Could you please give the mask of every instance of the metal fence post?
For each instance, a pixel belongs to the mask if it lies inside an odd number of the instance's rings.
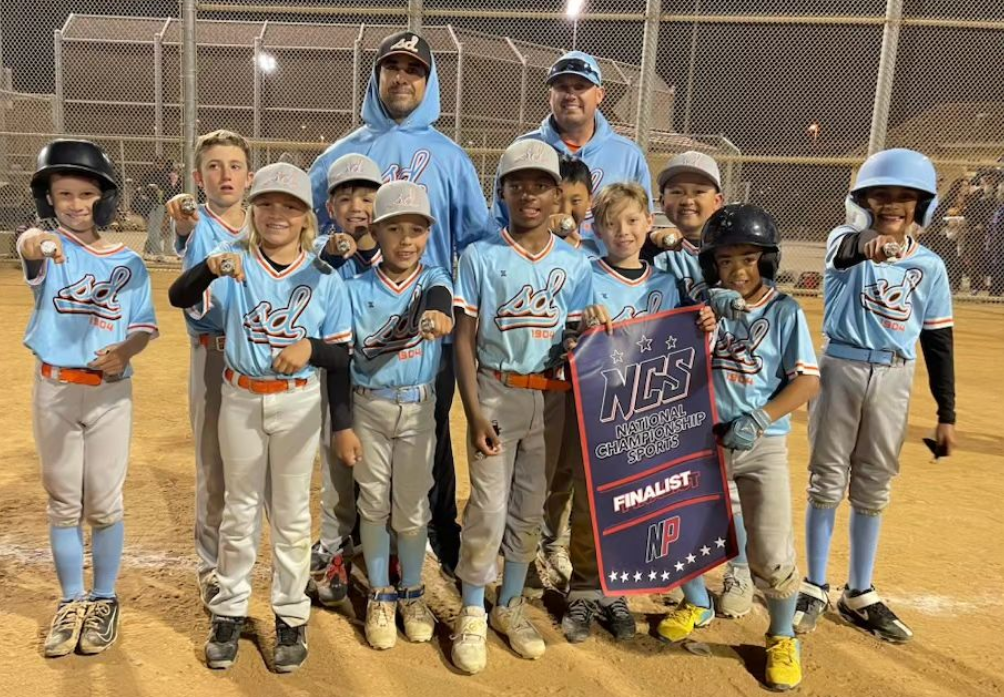
[[[56,134],[64,134],[64,85],[62,32],[58,29],[54,31],[54,58],[55,76],[53,110],[53,129]]]
[[[163,155],[163,143],[162,139],[164,134],[163,125],[163,70],[162,66],[163,54],[163,30],[154,35],[154,74],[153,78],[154,84],[154,119],[155,153],[158,157]]]
[[[408,0],[408,29],[413,32],[421,34],[423,26],[423,0]]]
[[[262,51],[262,38],[260,35],[253,38],[253,103],[252,108],[253,118],[252,137],[257,143],[261,138],[261,115],[262,81],[261,59]],[[252,150],[252,168],[255,172],[259,167],[259,148],[255,146]]]
[[[521,133],[523,131],[526,114],[526,104],[528,76],[527,71],[527,60],[509,37],[505,37],[505,41],[520,62],[521,66],[520,98],[519,102],[518,119],[518,129]]]
[[[362,42],[365,29],[365,24],[360,24],[360,28],[359,33],[353,44],[353,57],[352,90],[351,124],[353,130],[359,127],[361,106],[360,101],[360,75],[362,51]]]
[[[461,126],[462,108],[463,84],[463,45],[459,40],[452,25],[448,25],[447,28],[457,48],[457,64],[456,87],[455,105],[454,112],[455,116],[454,139],[456,143],[462,146],[462,130]]]
[[[197,72],[196,0],[183,0],[182,49],[182,94],[183,98],[182,119],[182,145],[185,181],[185,190],[190,193],[196,192],[193,174],[195,167],[195,146],[197,130],[198,99]]]
[[[651,122],[652,101],[661,12],[661,0],[647,0],[641,64],[641,70],[636,118],[636,141],[643,152],[647,156],[649,149]]]
[[[688,59],[688,63],[683,123],[681,131],[684,134],[690,134],[693,99],[694,79],[697,45],[698,23],[695,21],[692,25],[691,38]],[[694,14],[696,18],[700,11],[700,0],[695,0]]]
[[[869,155],[883,149],[885,145],[894,75],[903,5],[903,0],[887,0],[886,14],[878,70],[868,149]]]

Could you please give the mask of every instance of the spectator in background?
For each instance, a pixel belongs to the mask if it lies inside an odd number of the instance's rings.
[[[994,296],[1004,296],[1004,178],[1000,169],[996,173],[995,198],[996,206],[990,220],[986,241],[986,256],[988,260],[990,283],[989,295]]]
[[[144,259],[162,257],[169,246],[165,241],[165,202],[183,191],[183,183],[175,164],[169,158],[158,157],[155,161],[153,170],[141,180],[133,207],[136,211],[145,217],[147,222],[147,238],[144,247]]]
[[[960,288],[963,274],[963,259],[962,254],[965,235],[965,219],[962,206],[969,191],[968,181],[964,178],[959,178],[953,183],[935,211],[932,224],[922,232],[921,242],[941,257],[946,266],[952,294],[958,292]]]
[[[970,291],[973,296],[986,288],[990,266],[987,252],[990,227],[997,205],[995,172],[991,170],[981,170],[971,183],[972,187],[964,207],[967,225],[965,252],[968,273],[970,280]]]

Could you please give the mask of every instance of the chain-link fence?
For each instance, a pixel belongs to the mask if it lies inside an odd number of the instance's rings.
[[[160,194],[145,183],[154,167],[174,162],[182,178],[190,164],[193,135],[225,126],[252,138],[254,167],[283,158],[305,167],[328,145],[359,125],[361,107],[378,43],[386,34],[404,27],[420,28],[436,53],[442,114],[436,126],[468,150],[487,193],[501,151],[518,135],[536,127],[549,113],[545,83],[547,67],[564,51],[575,47],[599,56],[607,94],[601,109],[617,131],[640,141],[654,173],[676,152],[699,148],[720,160],[727,198],[762,204],[779,219],[785,239],[783,279],[809,291],[818,285],[824,235],[842,217],[843,201],[854,170],[871,150],[906,146],[928,153],[938,166],[942,206],[936,222],[920,238],[945,259],[957,293],[1004,296],[1004,73],[996,68],[1004,56],[1004,4],[959,0],[805,0],[792,15],[792,3],[767,0],[588,0],[578,18],[568,16],[566,0],[495,0],[490,7],[467,0],[342,0],[337,7],[305,0],[273,5],[234,0],[147,0],[99,3],[103,14],[74,14],[96,3],[54,2],[37,11],[10,0],[0,1],[0,228],[9,229],[33,215],[25,187],[37,149],[53,134],[93,135],[116,160],[127,191],[119,224],[131,246],[150,251],[144,216]]]

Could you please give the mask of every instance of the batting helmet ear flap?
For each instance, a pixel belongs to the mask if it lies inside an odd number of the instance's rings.
[[[919,201],[916,208],[915,221],[920,227],[925,228],[931,224],[936,210],[939,204],[939,200],[936,195]]]
[[[113,221],[119,204],[120,197],[118,188],[105,190],[102,194],[101,198],[94,204],[92,215],[94,222],[97,227],[106,227]]]
[[[763,252],[759,260],[758,269],[762,278],[772,281],[775,280],[780,263],[781,257],[781,252],[779,248]]]
[[[845,200],[846,224],[856,230],[861,231],[868,229],[872,226],[873,221],[873,217],[870,211],[858,201],[855,193],[849,193]]]
[[[718,284],[720,280],[713,250],[709,250],[699,254],[698,260],[700,265],[704,282],[708,287],[712,287]]]

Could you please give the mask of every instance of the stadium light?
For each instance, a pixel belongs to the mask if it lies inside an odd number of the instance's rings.
[[[577,38],[577,30],[578,20],[585,4],[585,0],[568,0],[566,8],[566,16],[572,20],[573,24],[572,50],[576,50]]]
[[[257,59],[258,68],[265,73],[273,73],[277,68],[277,62],[275,56],[264,52],[259,52]]]

